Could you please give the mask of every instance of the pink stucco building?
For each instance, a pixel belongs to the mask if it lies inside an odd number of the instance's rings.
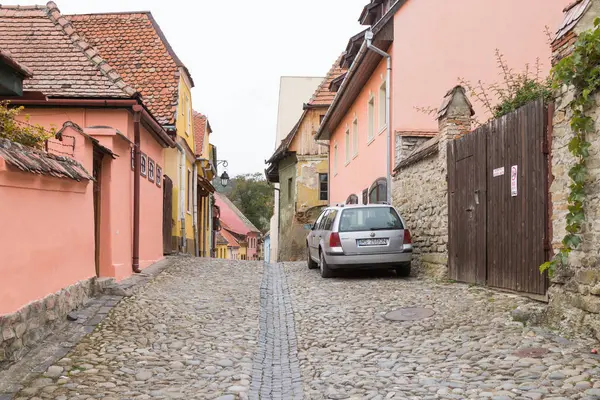
[[[411,148],[436,134],[437,126],[434,117],[415,109],[437,107],[441,97],[462,78],[475,83],[480,80],[489,84],[501,81],[495,53],[497,48],[509,66],[517,71],[525,69],[527,64],[533,69],[538,58],[541,64],[541,74],[549,73],[551,53],[546,32],[546,26],[552,31],[557,28],[562,18],[561,11],[569,0],[506,0],[500,1],[458,0],[449,1],[429,0],[371,0],[360,17],[360,22],[374,33],[373,45],[385,51],[391,56],[390,103],[391,155],[390,169],[400,160],[403,147]],[[385,118],[386,94],[386,59],[366,47],[363,31],[350,40],[342,65],[350,68],[344,78],[333,84],[338,93],[317,134],[317,139],[330,140],[330,203],[342,203],[355,194],[361,201],[387,201],[386,194],[386,130],[388,123]],[[476,105],[476,115],[485,120],[484,110]]]
[[[21,73],[22,91],[0,92],[0,100],[10,100],[10,106],[23,106],[20,123],[39,125],[47,130],[56,129],[58,133],[48,141],[43,151],[28,149],[5,140],[0,145],[0,220],[2,224],[0,236],[0,316],[15,313],[14,321],[20,322],[19,311],[25,307],[36,307],[49,313],[36,313],[39,320],[24,332],[15,330],[9,341],[0,341],[0,361],[40,337],[40,331],[90,296],[93,277],[106,277],[121,280],[163,259],[163,175],[165,148],[174,147],[174,142],[146,107],[143,99],[100,54],[80,37],[69,21],[62,16],[53,2],[44,6],[24,7],[0,6],[0,48],[10,51],[11,59],[29,68],[26,73]]]

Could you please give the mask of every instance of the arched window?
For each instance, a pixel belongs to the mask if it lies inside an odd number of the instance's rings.
[[[379,178],[372,184],[369,190],[369,203],[373,204],[380,203],[388,201],[387,196],[387,183],[385,178]]]
[[[353,194],[349,196],[346,201],[346,204],[358,204],[358,196],[355,194]]]

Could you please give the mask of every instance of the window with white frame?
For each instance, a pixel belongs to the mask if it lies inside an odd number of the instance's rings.
[[[358,126],[358,119],[355,117],[352,124],[352,131],[353,151],[353,156],[359,155],[358,154],[358,148],[359,142],[358,137],[359,139]]]
[[[351,158],[351,146],[350,135],[350,131],[351,130],[347,129],[345,135],[345,159],[346,163],[349,163]]]
[[[333,163],[333,167],[334,175],[336,175],[338,171],[338,145],[336,144],[335,143],[334,148]]]
[[[379,118],[379,129],[381,130],[387,126],[387,117],[386,113],[387,99],[387,95],[386,82],[384,81],[380,87],[379,92]]]
[[[375,109],[375,101],[373,96],[371,96],[368,103],[368,138],[369,142],[374,137],[375,129],[375,115],[374,117]]]

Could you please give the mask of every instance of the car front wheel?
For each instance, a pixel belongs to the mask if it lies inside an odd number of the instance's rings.
[[[328,266],[323,253],[321,250],[320,255],[320,267],[321,277],[324,278],[329,278],[333,277],[333,272]]]

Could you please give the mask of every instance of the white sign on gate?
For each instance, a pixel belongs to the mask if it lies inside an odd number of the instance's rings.
[[[518,176],[518,167],[519,166],[515,165],[511,167],[511,196],[515,198],[518,194],[518,180],[517,182]]]
[[[505,174],[505,168],[503,167],[499,167],[501,168],[495,168],[493,171],[493,177],[496,177],[501,176]]]

